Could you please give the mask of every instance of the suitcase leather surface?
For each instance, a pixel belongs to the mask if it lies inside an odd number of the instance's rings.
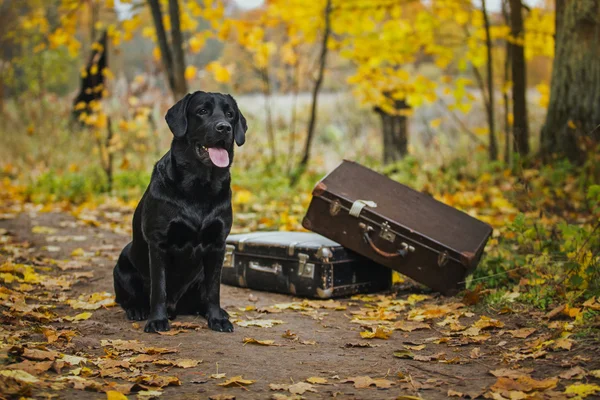
[[[345,161],[319,182],[313,191],[313,198],[303,222],[305,228],[321,234],[375,261],[400,272],[437,291],[447,294],[455,293],[463,287],[466,276],[476,268],[492,230],[490,226],[425,194],[416,191],[354,162]]]
[[[333,241],[315,233],[303,232],[254,232],[254,233],[231,235],[227,238],[227,248],[220,282],[236,286],[316,298],[328,298],[358,293],[367,293],[389,289],[391,285],[391,274],[390,270],[345,248]]]

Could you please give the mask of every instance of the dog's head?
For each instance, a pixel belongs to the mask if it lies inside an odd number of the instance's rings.
[[[209,166],[213,165],[222,168],[229,167],[233,158],[233,141],[239,146],[244,145],[247,128],[246,120],[240,111],[235,100],[232,96],[218,93],[211,93],[198,91],[186,96],[168,110],[165,119],[176,140],[186,140],[189,146],[193,148],[195,155],[202,164]]]

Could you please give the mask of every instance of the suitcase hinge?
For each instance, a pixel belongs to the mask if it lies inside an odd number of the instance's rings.
[[[330,204],[330,208],[329,211],[331,216],[336,216],[339,212],[341,209],[341,202],[337,199]]]
[[[313,279],[314,278],[314,274],[315,266],[313,263],[309,263],[307,262],[309,258],[308,255],[299,252],[298,257],[299,261],[298,276],[305,278]]]
[[[288,256],[293,256],[295,252],[295,248],[298,243],[299,242],[292,242],[288,247]]]
[[[234,256],[235,246],[233,245],[226,245],[226,250],[224,258],[223,267],[229,268],[233,268],[234,266]]]

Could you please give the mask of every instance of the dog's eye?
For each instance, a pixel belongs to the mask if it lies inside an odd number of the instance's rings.
[[[203,109],[199,110],[198,114],[200,115],[204,115],[207,114],[208,111],[206,109]]]
[[[233,117],[233,113],[230,111],[226,113],[226,115],[228,118],[232,118]]]

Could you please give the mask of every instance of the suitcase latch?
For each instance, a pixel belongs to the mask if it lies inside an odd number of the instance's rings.
[[[313,263],[309,263],[307,262],[309,258],[307,254],[300,253],[298,256],[299,261],[298,276],[305,278],[313,279],[314,278],[315,266]]]
[[[331,216],[336,216],[339,212],[341,209],[341,203],[340,201],[336,199],[330,204],[330,208],[329,211]]]
[[[379,236],[383,239],[389,242],[393,243],[396,237],[396,234],[391,231],[391,227],[387,221],[381,225],[381,230]]]
[[[234,266],[234,256],[235,246],[233,245],[226,245],[226,250],[224,258],[223,267],[229,268],[233,268]]]

